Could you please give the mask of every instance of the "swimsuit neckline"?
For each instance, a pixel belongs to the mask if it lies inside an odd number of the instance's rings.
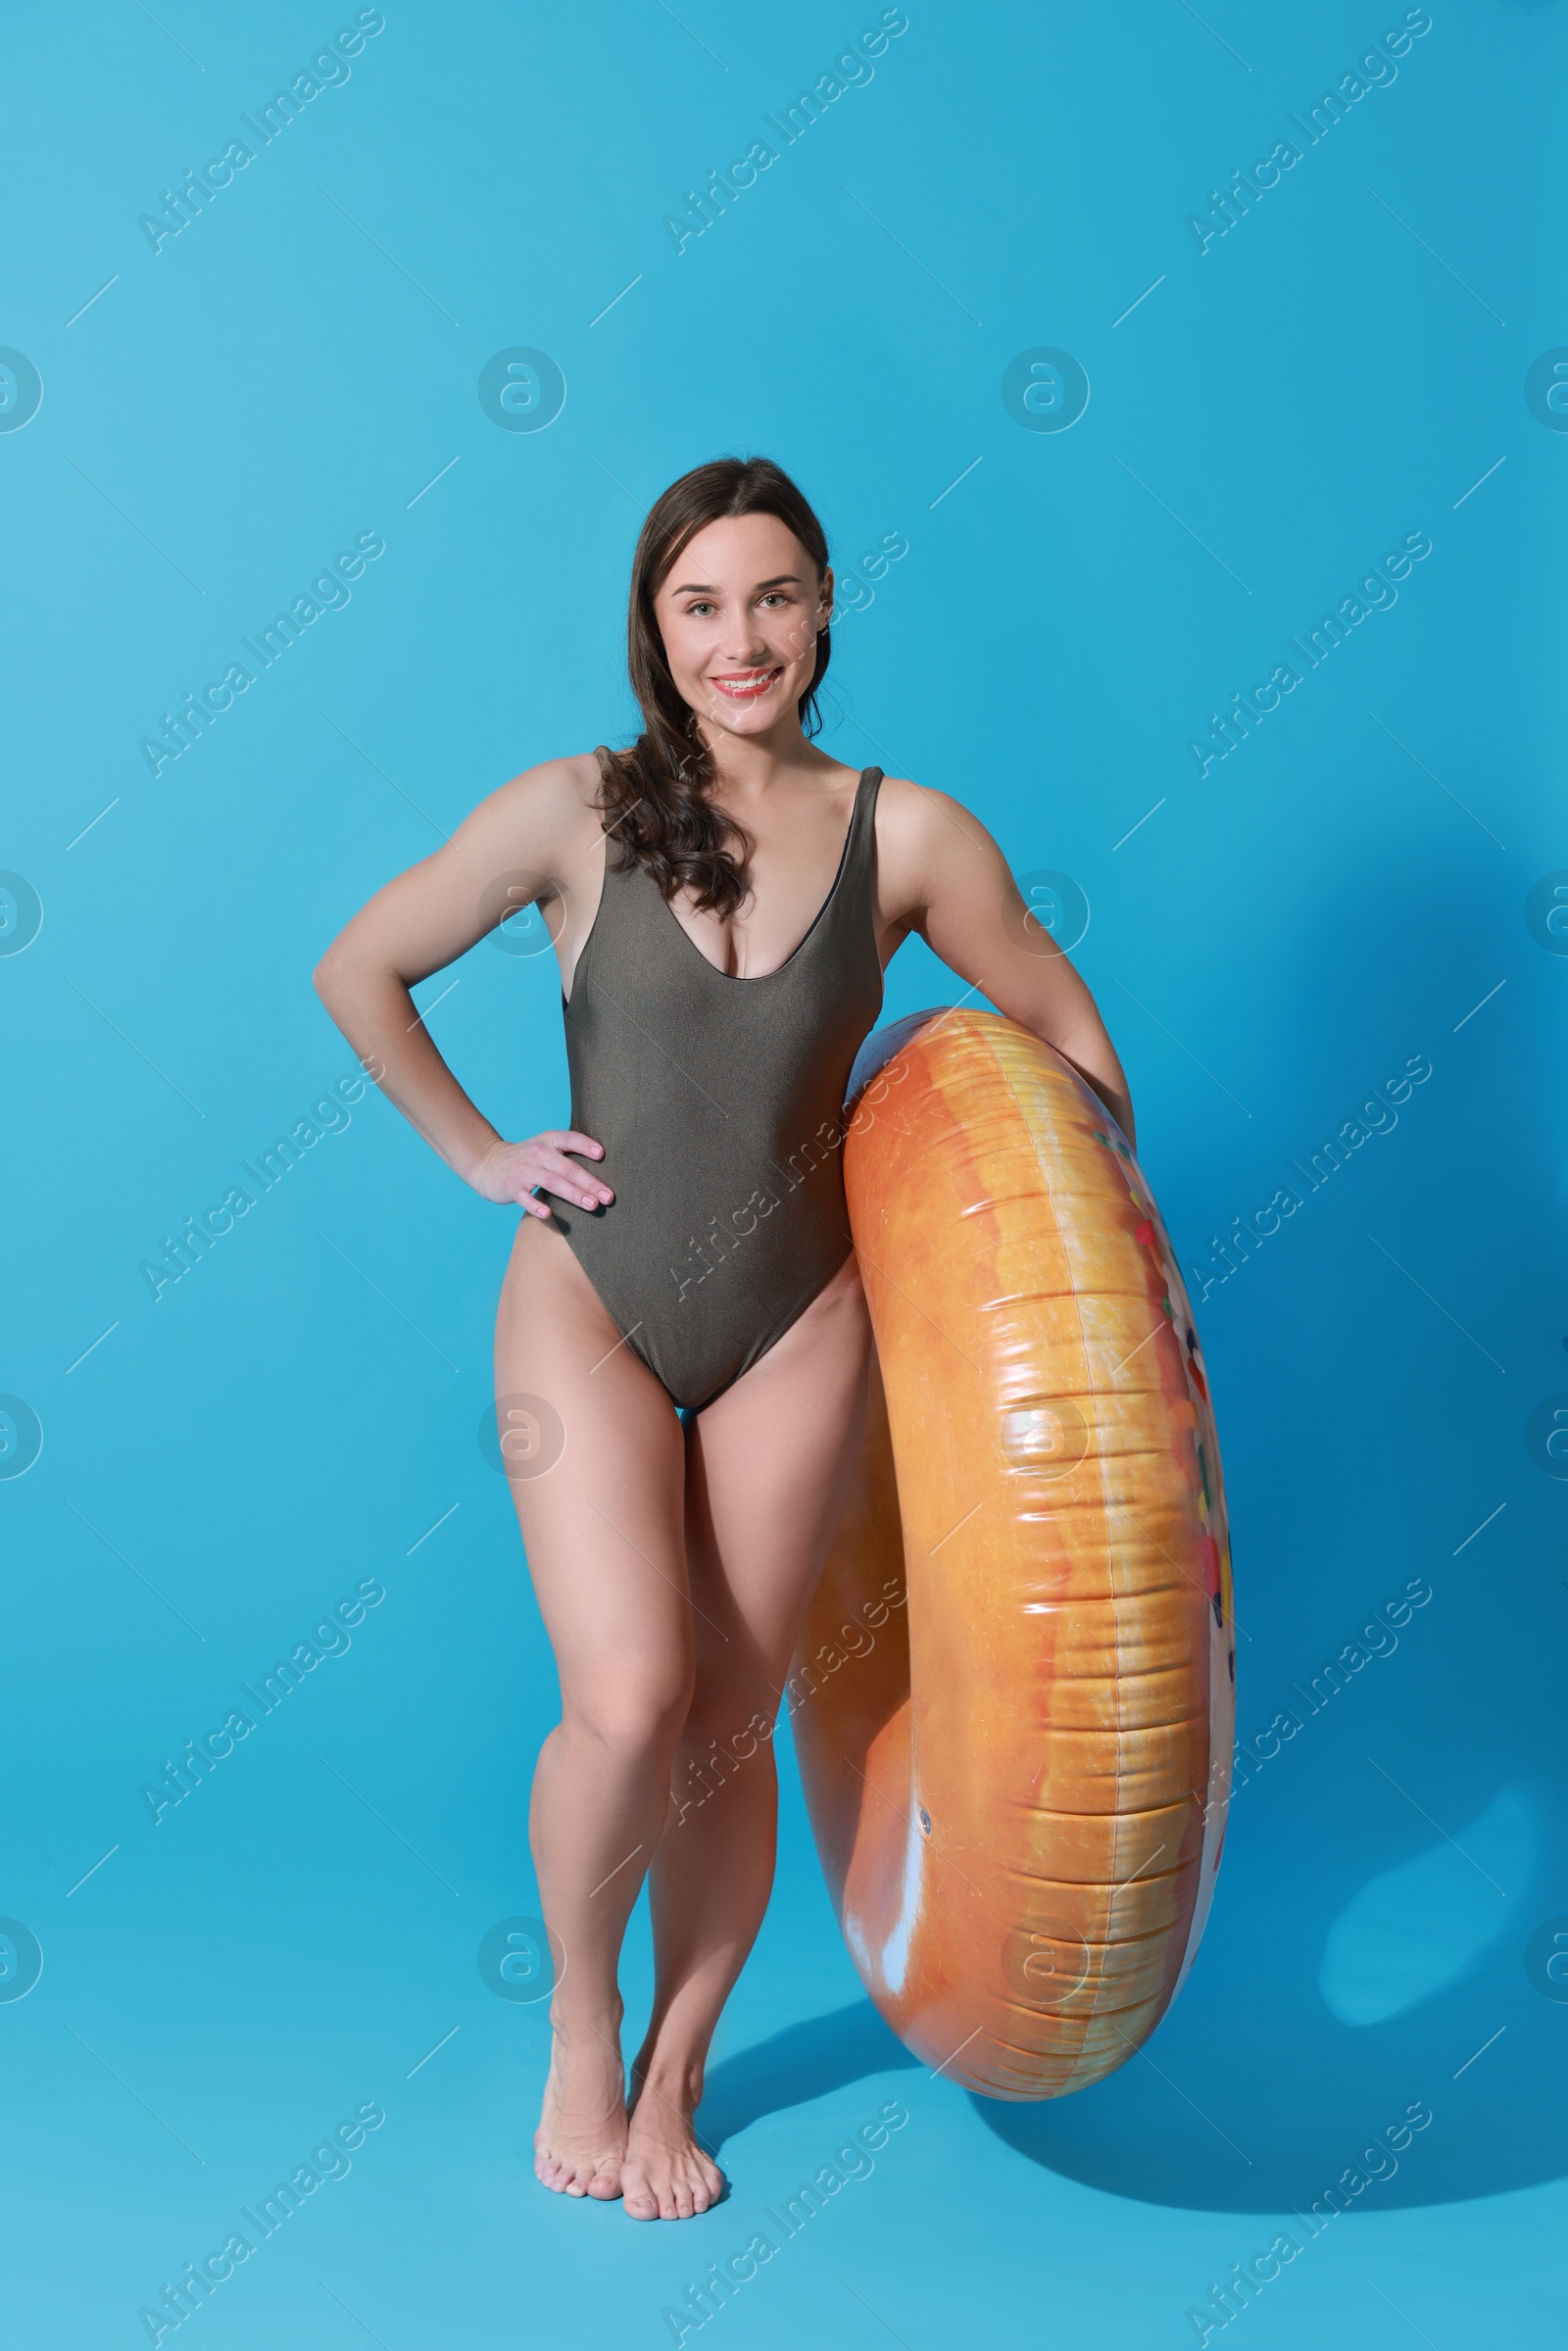
[[[869,767],[861,770],[834,879],[826,896],[804,935],[782,963],[767,972],[756,974],[732,973],[723,971],[708,957],[676,916],[671,904],[661,897],[661,903],[674,927],[695,955],[714,977],[727,984],[759,985],[780,976],[795,963],[828,913],[837,896],[846,867],[866,779],[873,770]]]

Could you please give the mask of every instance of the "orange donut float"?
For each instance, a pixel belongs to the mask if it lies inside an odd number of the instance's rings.
[[[922,1014],[871,1039],[858,1068],[844,1163],[851,1217],[879,1356],[861,1468],[793,1665],[792,1725],[819,1855],[858,1972],[883,2016],[911,2050],[950,2079],[992,2097],[1040,2100],[1094,2083],[1121,2064],[1154,2030],[1191,1967],[1214,1887],[1228,1796],[1235,1704],[1230,1568],[1217,1439],[1191,1309],[1155,1205],[1127,1142],[1093,1092],[1054,1051],[1000,1015],[964,1010]]]

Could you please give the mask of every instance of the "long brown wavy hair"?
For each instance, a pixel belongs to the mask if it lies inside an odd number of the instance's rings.
[[[628,671],[645,725],[634,746],[620,753],[599,749],[605,826],[617,871],[641,863],[668,902],[683,887],[695,890],[697,906],[728,914],[740,906],[750,887],[745,862],[752,847],[742,831],[711,803],[715,769],[693,711],[675,688],[654,609],[654,598],[694,534],[718,519],[765,513],[786,523],[823,575],[829,551],[820,521],[795,482],[770,460],[725,458],[701,465],[671,483],[649,511],[634,555],[628,612]],[[818,630],[812,678],[797,707],[808,737],[820,729],[816,692],[830,660],[830,632]]]

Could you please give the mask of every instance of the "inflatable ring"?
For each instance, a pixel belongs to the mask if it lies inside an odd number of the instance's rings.
[[[1150,2036],[1191,1967],[1214,1888],[1228,1796],[1234,1722],[1234,1645],[1225,1510],[1214,1422],[1191,1309],[1158,1213],[1128,1143],[1092,1090],[1057,1053],[1011,1020],[969,1010],[922,1014],[869,1038],[854,1076],[844,1176],[879,1361],[860,1470],[793,1665],[790,1713],[818,1851],[857,1970],[879,2010],[910,2050],[954,2082],[996,2098],[1049,2098],[1102,2080]]]

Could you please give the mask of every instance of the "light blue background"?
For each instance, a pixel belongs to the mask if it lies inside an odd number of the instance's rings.
[[[10,560],[6,864],[42,896],[42,932],[0,967],[9,1076],[9,1306],[0,1380],[42,1419],[42,1456],[0,1494],[5,1543],[7,1854],[0,1905],[42,1942],[42,1980],[0,2013],[13,2163],[8,2331],[38,2347],[142,2343],[136,2313],[367,2098],[387,2123],[178,2337],[220,2351],[668,2342],[661,2314],[893,2095],[910,2122],[707,2331],[731,2346],[1181,2345],[1196,2305],[1418,2098],[1434,2122],[1239,2323],[1250,2347],[1560,2340],[1565,2007],[1527,1975],[1531,1934],[1564,1912],[1561,1485],[1526,1449],[1531,1410],[1568,1386],[1561,1282],[1563,958],[1526,929],[1527,892],[1568,861],[1560,763],[1561,523],[1568,442],[1526,408],[1526,368],[1568,336],[1557,269],[1564,10],[1469,0],[1204,254],[1185,224],[1401,11],[1134,0],[1114,9],[910,0],[907,31],[711,228],[677,255],[661,218],[817,76],[876,7],[390,5],[356,65],[155,257],[136,222],[355,12],[117,4],[8,13],[6,293],[0,335],[42,371],[42,409],[0,446]],[[493,1997],[474,1956],[494,1921],[536,1909],[524,1806],[555,1688],[505,1486],[479,1453],[496,1293],[514,1219],[474,1200],[374,1096],[155,1305],[136,1268],[352,1064],[310,989],[312,963],[353,909],[520,766],[627,733],[622,597],[641,508],[679,470],[721,451],[767,452],[799,475],[847,565],[891,531],[909,547],[837,637],[826,746],[956,793],[987,820],[1016,868],[1070,872],[1093,906],[1079,958],[1129,1067],[1145,1162],[1189,1265],[1415,1054],[1432,1077],[1200,1309],[1233,1503],[1245,1739],[1415,1577],[1431,1601],[1238,1795],[1214,1917],[1192,1982],[1146,2055],[1097,2090],[1044,2109],[985,2106],[912,2065],[862,2003],[817,1873],[791,1767],[775,1904],[719,2034],[706,2118],[734,2184],[725,2206],[677,2231],[542,2194],[528,2166],[547,2040],[543,2010]],[[567,1105],[555,965],[480,949],[422,992],[441,1050],[508,1135],[562,1121]],[[352,1642],[155,1829],[136,1791],[365,1576],[387,1591]],[[352,594],[155,782],[137,743],[363,530],[387,542]],[[1233,757],[1199,779],[1186,740],[1411,530],[1434,552]],[[552,354],[568,397],[546,432],[499,431],[475,396],[484,362],[514,344]],[[1072,352],[1093,389],[1072,430],[1023,431],[999,394],[1008,361],[1041,344]],[[889,1017],[957,992],[916,947],[890,975]],[[640,1918],[625,1971],[633,2033],[649,1983]]]

